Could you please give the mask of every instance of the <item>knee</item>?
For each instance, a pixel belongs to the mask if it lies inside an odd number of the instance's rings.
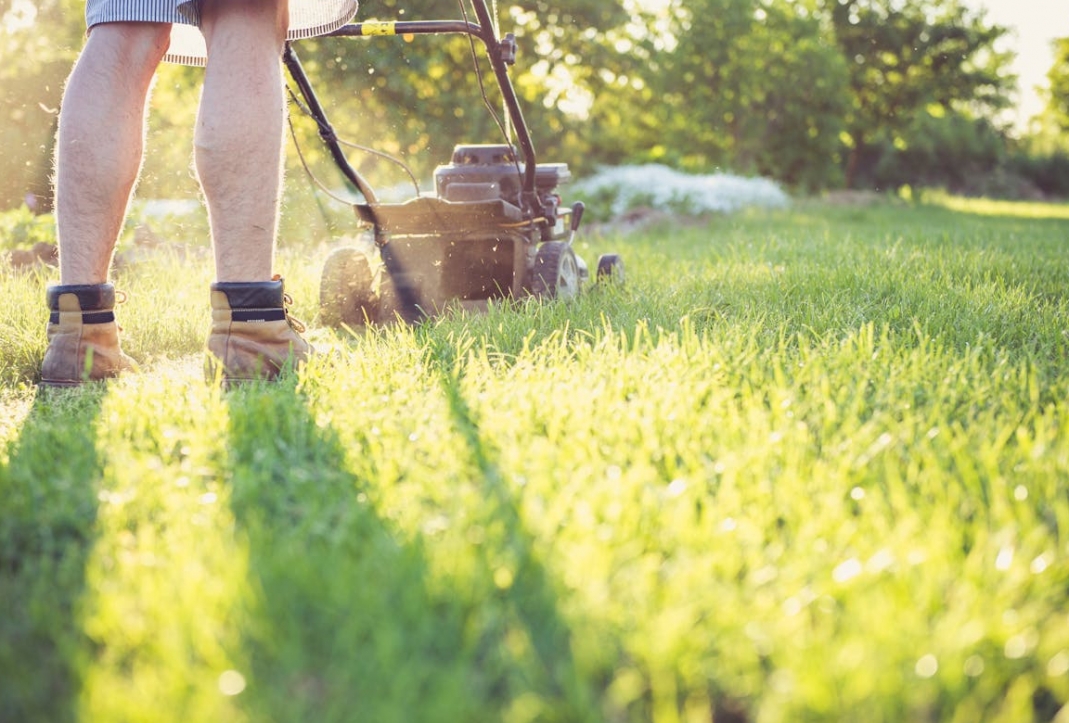
[[[171,25],[167,23],[125,22],[111,22],[94,26],[90,31],[87,49],[92,46],[105,46],[131,73],[140,70],[151,75],[162,60],[170,44]]]
[[[223,44],[237,38],[242,38],[241,44],[252,43],[281,53],[289,26],[289,0],[217,0],[211,3],[205,3],[202,10],[201,25],[209,51],[209,59],[217,39],[224,39]]]

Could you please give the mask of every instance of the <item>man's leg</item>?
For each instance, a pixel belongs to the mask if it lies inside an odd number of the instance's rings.
[[[195,163],[208,208],[216,260],[217,282],[263,281],[272,278],[282,176],[282,156],[285,110],[280,58],[288,22],[287,0],[206,0],[202,13],[202,28],[207,43],[208,59],[195,136]]]
[[[107,280],[111,259],[142,162],[146,99],[157,67],[168,46],[170,25],[157,23],[107,23],[94,27],[67,83],[61,107],[56,148],[55,205],[62,285],[101,284]]]
[[[205,0],[201,19],[208,59],[195,137],[195,163],[208,208],[216,265],[216,281],[211,290],[213,324],[208,340],[209,375],[220,374],[225,384],[276,377],[284,368],[307,357],[311,348],[299,334],[304,328],[288,315],[282,282],[272,277],[281,188],[285,105],[281,72],[281,54],[288,25],[287,0]]]
[[[112,256],[142,160],[146,101],[154,73],[168,46],[170,25],[158,23],[108,23],[94,27],[68,81],[62,101],[56,147],[55,204],[61,283],[48,289],[47,302],[51,313],[47,333],[49,343],[41,368],[41,383],[48,386],[75,386],[85,381],[112,377],[134,365],[121,351],[114,315],[115,291],[107,281]]]

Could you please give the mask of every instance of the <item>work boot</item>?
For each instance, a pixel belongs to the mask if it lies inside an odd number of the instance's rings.
[[[206,371],[210,380],[220,373],[225,385],[250,381],[275,379],[283,369],[292,366],[307,358],[314,351],[301,335],[305,330],[304,325],[289,315],[287,307],[293,302],[284,292],[282,279],[276,276],[271,282],[219,282],[211,284],[212,328],[208,338]]]
[[[48,345],[42,365],[41,385],[56,387],[72,387],[87,381],[95,381],[115,377],[121,372],[134,369],[137,365],[120,350],[118,335],[119,329],[115,321],[114,309],[117,295],[112,284],[107,283],[96,285],[54,285],[47,289],[47,302],[51,313],[47,331]]]

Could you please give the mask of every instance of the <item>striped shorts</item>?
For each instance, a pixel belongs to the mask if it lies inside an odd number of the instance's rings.
[[[87,0],[86,9],[87,27],[110,22],[151,22],[172,24],[171,42],[164,60],[189,65],[204,65],[206,61],[206,50],[203,36],[199,30],[200,10],[203,0]],[[288,36],[290,40],[312,37],[333,31],[350,21],[356,13],[358,0],[290,0],[290,25]]]

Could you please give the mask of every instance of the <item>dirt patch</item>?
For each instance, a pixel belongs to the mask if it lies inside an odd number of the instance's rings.
[[[852,207],[860,207],[882,205],[899,200],[897,198],[884,192],[869,190],[836,190],[827,192],[819,199],[830,205]]]
[[[43,242],[38,242],[28,249],[16,249],[6,253],[7,263],[16,271],[28,271],[45,266],[58,267],[58,250],[55,244]]]

